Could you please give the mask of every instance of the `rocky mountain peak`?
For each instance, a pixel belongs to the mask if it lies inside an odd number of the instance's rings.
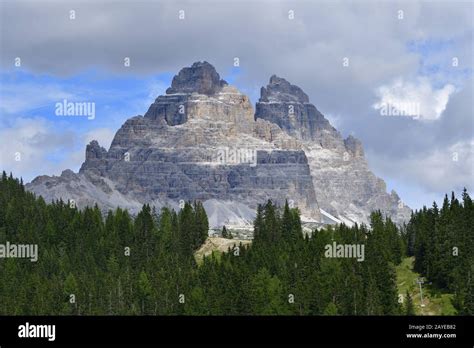
[[[227,85],[227,82],[221,79],[214,66],[204,60],[203,62],[196,62],[190,67],[186,67],[180,70],[178,74],[174,76],[171,87],[166,90],[166,94],[187,93],[191,93],[195,92],[200,94],[213,95],[220,91],[223,86]]]
[[[153,120],[158,124],[165,124],[171,126],[181,125],[191,120],[212,123],[211,127],[216,123],[230,123],[229,127],[241,131],[251,132],[253,128],[254,116],[252,106],[247,96],[243,95],[238,89],[227,84],[219,75],[212,65],[205,61],[195,63],[190,67],[185,67],[173,78],[171,87],[167,89],[166,94],[158,96],[145,114],[145,118]]]
[[[99,159],[104,158],[107,154],[107,150],[101,146],[99,144],[97,140],[92,140],[86,147],[86,159]]]
[[[86,146],[85,157],[85,161],[82,165],[80,170],[81,172],[89,168],[97,169],[100,173],[105,165],[105,160],[108,153],[106,149],[99,145],[98,140],[93,140]]]
[[[308,95],[299,87],[291,84],[285,79],[277,76],[273,74],[270,79],[269,83],[266,88],[262,86],[261,92],[261,96],[260,101],[263,102],[277,101],[280,102],[289,102],[308,103],[309,99]]]
[[[318,141],[324,147],[332,147],[335,145],[333,141],[338,135],[336,130],[331,126],[329,122],[316,108],[313,104],[309,103],[309,97],[300,87],[293,85],[283,78],[273,75],[270,79],[269,84],[265,87],[261,87],[261,96],[256,105],[255,119],[259,118],[267,120],[277,125],[288,134],[302,140]]]
[[[397,221],[405,221],[410,215],[410,209],[400,205],[397,194],[387,194],[385,183],[371,172],[365,160],[361,142],[352,136],[344,140],[340,134],[316,108],[302,89],[275,75],[271,77],[267,86],[261,89],[261,97],[254,110],[247,97],[221,79],[212,65],[206,62],[196,62],[190,67],[183,68],[174,78],[165,95],[158,96],[144,116],[138,115],[127,120],[117,132],[108,151],[94,139],[86,146],[86,158],[78,174],[66,170],[60,177],[40,176],[26,187],[48,200],[73,199],[79,207],[97,204],[106,210],[119,206],[136,213],[145,202],[159,209],[162,205],[177,208],[181,200],[199,200],[203,202],[212,226],[251,224],[257,205],[270,199],[281,205],[288,199],[293,200],[306,218],[321,223],[332,223],[342,221],[348,224],[366,222],[371,210],[380,209]]]
[[[351,135],[350,135],[345,139],[344,140],[344,144],[347,150],[348,150],[355,156],[364,156],[363,146],[360,140]]]

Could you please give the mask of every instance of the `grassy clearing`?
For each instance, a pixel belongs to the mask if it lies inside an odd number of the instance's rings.
[[[228,239],[219,237],[209,237],[201,247],[200,249],[195,252],[195,258],[197,263],[201,264],[204,256],[210,256],[211,254],[219,260],[223,252],[228,252],[229,247],[232,251],[234,247],[239,246],[241,242],[243,246],[252,243],[248,240]]]
[[[416,279],[421,276],[413,270],[414,257],[408,257],[403,259],[401,264],[396,267],[397,279],[397,285],[399,293],[405,298],[407,289],[412,297],[415,309],[417,315],[455,315],[456,311],[451,302],[453,295],[454,294],[442,293],[428,284],[423,284],[422,287],[424,307],[421,307],[421,302],[419,285],[416,283]]]

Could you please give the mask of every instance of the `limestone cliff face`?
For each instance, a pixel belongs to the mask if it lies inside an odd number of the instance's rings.
[[[229,86],[224,86],[213,95],[200,94],[196,92],[190,93],[168,94],[158,97],[145,114],[145,118],[172,126],[181,125],[193,119],[198,120],[205,120],[208,126],[216,130],[225,124],[229,131],[250,133],[252,129],[254,113],[252,106],[247,96],[240,93],[235,87]]]
[[[282,130],[293,137],[299,140],[308,159],[319,207],[332,216],[349,224],[353,222],[368,222],[368,217],[371,211],[379,209],[392,217],[395,221],[399,222],[409,219],[411,211],[408,207],[404,206],[395,192],[387,194],[385,182],[373,174],[368,167],[361,142],[351,135],[344,140],[340,134],[309,101],[308,97],[299,87],[292,85],[283,78],[272,76],[267,87],[261,88],[261,97],[257,103],[255,119],[264,119],[279,125]]]
[[[78,174],[66,170],[60,177],[40,176],[27,185],[28,189],[44,196],[46,200],[56,199],[73,200],[80,207],[97,203],[105,209],[120,206],[137,212],[143,203],[149,203],[159,208],[166,205],[177,209],[182,200],[203,200],[212,226],[251,224],[257,205],[270,199],[281,205],[287,200],[299,207],[305,217],[320,221],[335,222],[326,216],[331,215],[340,220],[365,222],[371,209],[381,209],[397,218],[405,217],[396,207],[399,196],[387,194],[382,180],[375,177],[368,169],[360,141],[352,137],[344,140],[310,101],[308,97],[300,88],[272,75],[269,86],[263,88],[255,113],[247,97],[221,79],[213,66],[206,62],[199,62],[181,70],[173,79],[171,87],[151,105],[144,116],[138,115],[127,120],[117,132],[108,151],[93,140],[86,148],[86,159]]]
[[[220,91],[222,87],[227,85],[226,81],[220,79],[220,76],[212,65],[205,61],[203,62],[196,62],[190,67],[185,67],[173,78],[171,87],[167,89],[166,94],[174,94],[179,93],[188,94],[195,93],[207,95],[213,95]]]
[[[224,223],[251,223],[257,205],[270,199],[282,205],[286,199],[293,201],[305,215],[320,218],[309,165],[305,154],[300,145],[276,125],[262,120],[254,121],[254,111],[247,96],[243,95],[234,87],[227,85],[209,63],[199,63],[181,71],[174,79],[166,94],[157,98],[144,116],[136,116],[127,120],[117,132],[108,152],[94,140],[86,147],[86,159],[77,175],[72,178],[78,182],[85,181],[97,185],[97,189],[81,195],[63,177],[35,179],[28,188],[49,198],[74,199],[80,207],[95,200],[102,206],[113,206],[107,198],[98,194],[115,192],[129,200],[131,206],[138,206],[143,203],[150,203],[158,207],[166,205],[176,208],[182,200],[202,200],[217,228]],[[46,185],[57,187],[54,196],[46,189]]]
[[[313,104],[309,103],[309,97],[298,87],[291,84],[284,79],[273,75],[270,79],[270,83],[261,89],[261,96],[256,106],[256,112],[255,117],[267,120],[278,125],[279,127],[290,135],[298,139],[308,141],[317,141],[322,142],[325,147],[334,147],[333,140],[338,134],[337,130],[332,127],[329,122],[316,108]]]

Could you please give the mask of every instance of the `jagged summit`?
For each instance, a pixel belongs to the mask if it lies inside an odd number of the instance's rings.
[[[283,78],[273,75],[270,79],[269,84],[265,87],[261,87],[261,96],[256,105],[255,119],[264,119],[276,124],[283,130],[292,136],[302,140],[311,140],[320,142],[325,147],[334,146],[331,142],[332,138],[337,136],[337,131],[331,126],[329,122],[317,109],[313,104],[309,103],[309,97],[300,87],[293,85]]]
[[[99,145],[99,144],[97,140],[92,140],[86,147],[86,159],[99,159],[104,158],[107,153],[106,149]]]
[[[261,95],[260,102],[270,102],[274,101],[281,102],[289,102],[308,103],[309,99],[308,95],[299,87],[291,84],[285,79],[279,77],[273,74],[270,79],[269,83],[266,88],[264,87],[261,88]]]
[[[354,156],[359,157],[363,157],[364,153],[362,144],[360,140],[351,135],[350,135],[345,139],[344,140],[344,144],[347,150]]]
[[[85,161],[80,168],[80,173],[88,169],[92,169],[97,172],[101,173],[105,164],[105,160],[107,157],[107,150],[101,146],[99,144],[97,140],[92,140],[86,147],[85,157]]]
[[[74,200],[79,208],[96,204],[106,210],[120,206],[135,214],[145,202],[158,208],[167,206],[178,209],[181,201],[198,200],[203,202],[212,227],[220,228],[224,225],[251,225],[258,205],[270,199],[281,206],[289,199],[299,208],[305,218],[321,223],[342,221],[348,224],[366,222],[371,211],[379,209],[400,223],[410,217],[410,209],[399,204],[399,195],[386,193],[386,184],[371,172],[365,159],[361,142],[352,136],[344,140],[340,134],[316,108],[302,89],[275,75],[271,77],[267,86],[262,88],[255,112],[248,97],[222,80],[212,65],[206,62],[196,62],[190,67],[183,68],[174,78],[165,95],[158,96],[144,115],[129,118],[116,133],[108,151],[95,140],[87,144],[85,160],[78,174],[66,170],[61,176],[40,176],[27,185],[28,189],[50,201],[55,199]]]
[[[166,90],[166,94],[187,93],[196,93],[208,95],[213,95],[220,91],[222,87],[227,85],[227,82],[221,79],[214,66],[205,61],[193,63],[191,67],[185,67],[173,78],[171,87]]]
[[[270,79],[269,84],[261,89],[261,96],[256,105],[255,120],[262,119],[278,125],[282,130],[293,138],[298,139],[304,149],[313,178],[313,184],[320,209],[326,213],[348,224],[355,222],[367,221],[367,217],[370,212],[377,209],[382,209],[396,221],[403,221],[409,218],[410,209],[406,207],[399,208],[399,197],[395,194],[387,194],[384,181],[376,177],[370,170],[364,155],[362,143],[351,134],[344,140],[341,135],[315,106],[310,103],[308,96],[302,89],[277,76],[273,75]]]
[[[146,113],[145,118],[173,126],[184,124],[190,120],[206,120],[210,122],[232,122],[232,128],[237,128],[241,131],[251,131],[253,126],[253,109],[248,98],[236,89],[222,80],[212,65],[205,61],[195,63],[190,67],[183,68],[173,79],[171,87],[167,89],[166,94],[157,97]]]

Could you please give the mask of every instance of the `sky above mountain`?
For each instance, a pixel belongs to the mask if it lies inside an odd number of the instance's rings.
[[[465,186],[472,191],[474,166],[473,49],[473,3],[466,1],[386,2],[364,1],[150,1],[12,1],[0,1],[0,167],[29,181],[39,174],[58,174],[67,167],[77,171],[84,159],[85,144],[96,138],[102,146],[108,147],[115,132],[127,118],[145,113],[150,103],[170,85],[172,77],[183,67],[204,59],[214,65],[222,78],[235,85],[255,103],[271,75],[276,74],[301,87],[316,106],[344,136],[351,134],[362,141],[371,169],[412,208],[430,204],[452,190],[459,191]],[[57,116],[54,108],[64,100],[95,103],[95,118]],[[418,107],[419,117],[384,115],[381,107],[388,104]]]

